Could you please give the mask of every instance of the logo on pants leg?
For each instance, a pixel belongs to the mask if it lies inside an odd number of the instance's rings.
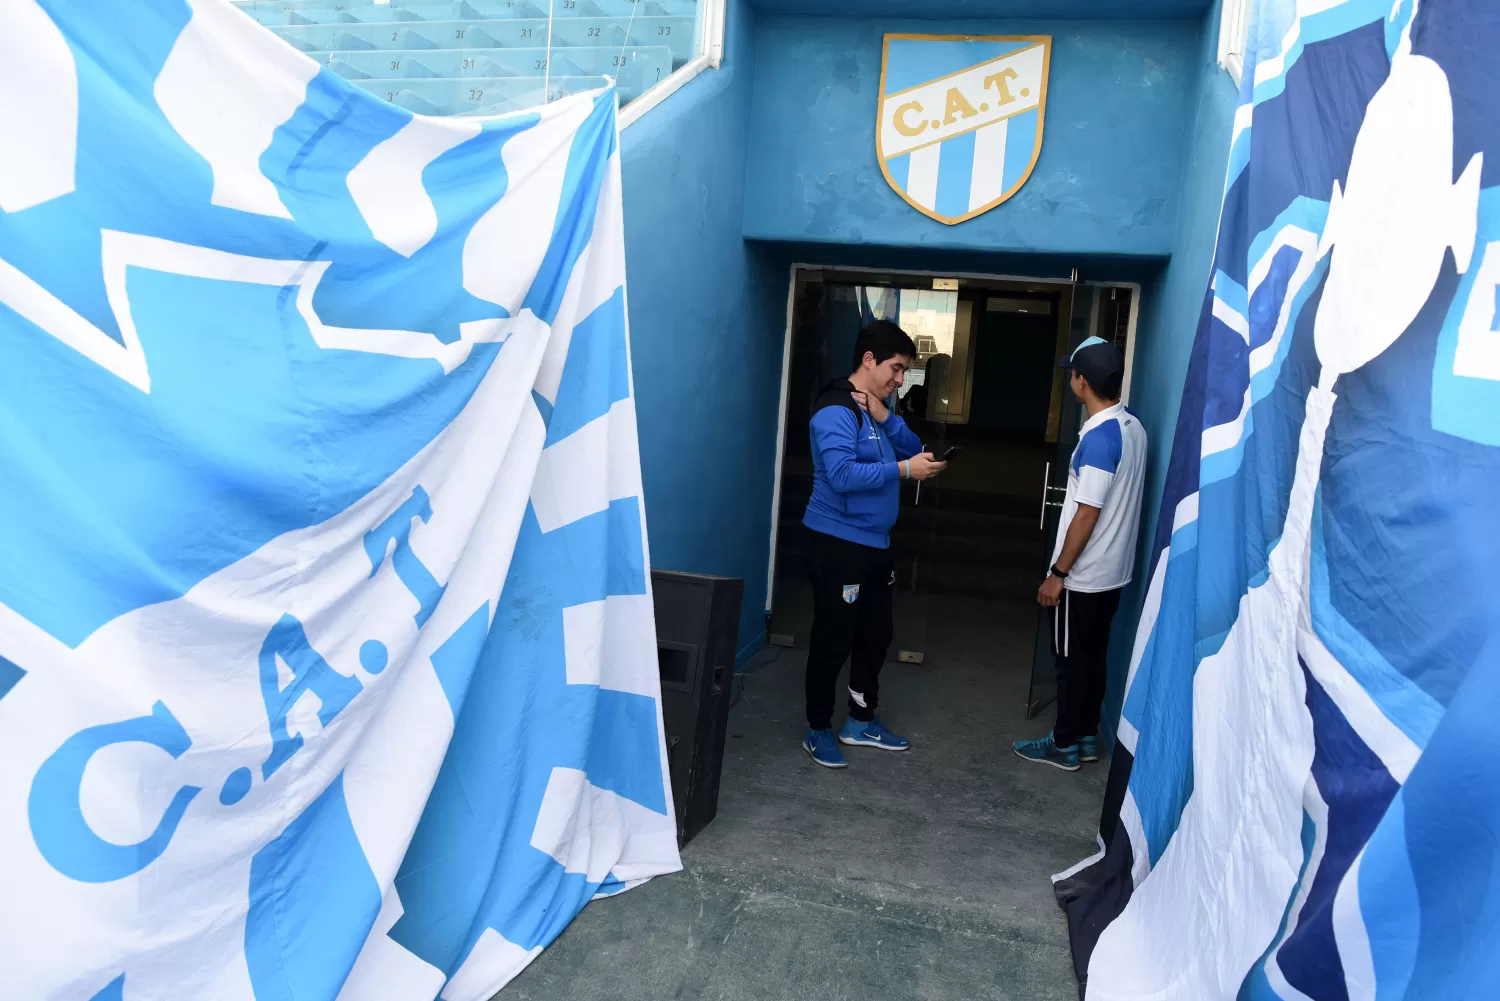
[[[859,592],[859,584],[843,585],[842,595],[844,602],[852,604],[857,600]]]

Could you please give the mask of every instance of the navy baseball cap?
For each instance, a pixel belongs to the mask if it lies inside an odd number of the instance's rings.
[[[1099,390],[1107,385],[1111,377],[1123,373],[1124,361],[1120,351],[1110,343],[1095,335],[1084,340],[1068,355],[1063,356],[1058,363],[1058,367],[1072,370],[1083,376],[1090,386]]]

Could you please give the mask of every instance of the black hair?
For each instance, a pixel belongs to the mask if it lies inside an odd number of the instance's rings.
[[[1123,373],[1117,371],[1110,374],[1105,380],[1103,386],[1097,386],[1081,373],[1078,373],[1101,400],[1118,401],[1121,397]]]
[[[895,323],[888,320],[876,320],[860,330],[855,343],[851,371],[859,369],[866,351],[871,353],[877,365],[896,355],[904,355],[914,360],[918,354],[914,341]]]

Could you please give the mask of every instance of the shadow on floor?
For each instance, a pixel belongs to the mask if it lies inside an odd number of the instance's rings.
[[[1052,711],[1028,723],[1022,713],[1036,619],[1032,603],[931,596],[925,665],[887,664],[882,673],[882,716],[915,745],[906,755],[849,747],[850,767],[838,773],[820,769],[801,751],[803,650],[766,651],[751,664],[731,715],[718,817],[684,852],[685,871],[593,904],[501,996],[501,1001],[622,1001],[780,999],[911,1001],[1073,1001],[1077,996],[1062,911],[1054,903],[1048,877],[1092,853],[1107,763],[1072,774],[1025,762],[1011,754],[1010,741],[1046,732]]]

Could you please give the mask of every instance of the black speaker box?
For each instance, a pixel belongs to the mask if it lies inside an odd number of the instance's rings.
[[[679,845],[685,845],[715,817],[731,695],[743,583],[742,579],[653,570],[652,579],[664,721]]]

